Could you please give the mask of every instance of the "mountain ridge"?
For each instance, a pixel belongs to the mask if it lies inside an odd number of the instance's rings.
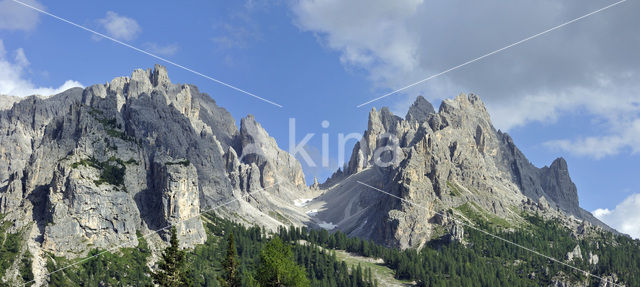
[[[170,224],[177,225],[180,241],[187,248],[204,242],[206,238],[199,215],[201,211],[216,209],[217,213],[253,224],[260,224],[272,230],[283,224],[301,225],[310,220],[304,212],[291,201],[267,194],[308,193],[304,178],[300,181],[301,168],[298,162],[286,161],[288,157],[250,116],[243,120],[240,129],[226,110],[217,106],[214,100],[191,85],[170,83],[165,67],[157,65],[154,69],[135,70],[130,77],[118,77],[107,83],[83,88],[74,88],[48,98],[28,97],[12,105],[10,109],[0,111],[0,159],[0,213],[5,215],[3,220],[10,223],[9,233],[22,233],[28,243],[24,249],[34,255],[34,266],[44,266],[44,252],[71,258],[85,256],[90,248],[135,247],[138,243],[138,234],[150,234],[160,229],[160,234],[147,238],[151,248],[160,249],[166,234],[161,230]],[[278,164],[258,156],[245,156],[242,151],[249,143],[257,143],[265,155],[275,155],[288,164]],[[43,270],[34,270],[38,284],[45,280]],[[276,176],[285,179],[277,186],[267,186]],[[233,162],[233,154],[241,157],[243,161]],[[234,173],[226,169],[235,166],[241,169]],[[276,215],[286,213],[285,222]]]
[[[443,100],[437,113],[424,98],[418,97],[403,120],[384,107],[379,112],[374,108],[370,111],[368,124],[361,141],[355,144],[351,157],[344,170],[340,169],[325,181],[321,186],[330,191],[313,207],[326,210],[318,214],[320,219],[335,223],[338,229],[346,233],[405,248],[421,246],[430,238],[435,225],[420,223],[421,218],[428,218],[430,222],[438,221],[435,217],[466,202],[473,202],[480,205],[482,209],[502,218],[515,218],[513,208],[520,210],[529,210],[528,205],[548,206],[546,210],[555,209],[556,216],[574,217],[574,228],[585,223],[616,232],[579,206],[577,190],[569,175],[566,161],[562,158],[555,159],[551,165],[540,168],[535,167],[516,146],[511,137],[493,127],[488,113],[479,96],[462,94],[454,99]],[[367,177],[356,177],[360,181],[385,190],[403,199],[430,206],[434,209],[428,213],[389,197],[377,199],[361,191],[362,186],[354,185],[355,179],[348,179],[362,173],[375,174]],[[332,201],[331,196],[342,197],[345,192],[357,198],[359,203],[349,216],[337,216],[339,210],[346,207],[339,203],[325,204]],[[383,160],[384,168],[376,163],[375,153],[381,149],[396,155]],[[451,196],[458,189],[466,191],[462,194]],[[376,213],[381,210],[387,215],[381,217]],[[336,210],[332,209],[333,204],[341,207]],[[364,227],[372,222],[377,226]]]
[[[184,247],[190,248],[206,241],[207,237],[199,213],[214,210],[219,215],[250,225],[258,224],[274,231],[282,224],[336,230],[398,248],[420,248],[438,236],[451,236],[463,241],[463,231],[453,220],[467,211],[465,204],[471,202],[473,211],[518,223],[519,212],[532,212],[565,219],[567,225],[579,236],[599,228],[616,232],[579,207],[576,188],[569,176],[566,160],[559,158],[543,168],[534,167],[516,146],[510,136],[494,128],[484,104],[476,95],[463,95],[443,101],[437,112],[425,98],[418,97],[403,119],[385,108],[372,109],[362,139],[355,144],[346,168],[339,170],[322,184],[307,185],[301,165],[295,158],[282,149],[252,115],[241,118],[239,128],[230,113],[193,85],[171,83],[165,67],[157,65],[152,69],[136,69],[130,77],[118,77],[107,83],[72,89],[47,98],[27,97],[0,111],[0,210],[12,233],[20,233],[27,243],[21,248],[33,255],[36,284],[46,283],[45,254],[74,258],[85,256],[90,248],[137,247],[139,234],[152,234],[170,225],[177,225],[179,238]],[[428,212],[362,186],[358,181],[383,189],[401,198],[428,206]],[[163,246],[167,234],[161,232],[146,239],[154,253]]]

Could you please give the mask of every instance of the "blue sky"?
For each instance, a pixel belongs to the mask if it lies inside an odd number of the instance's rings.
[[[481,6],[460,1],[272,1],[90,2],[84,1],[38,2],[30,0],[30,4],[173,61],[281,104],[283,109],[265,103],[178,68],[167,65],[171,81],[195,84],[239,119],[252,113],[284,149],[288,148],[288,118],[296,118],[298,141],[307,133],[315,133],[308,149],[319,162],[320,133],[329,133],[331,158],[337,157],[337,133],[363,132],[366,127],[368,112],[373,107],[388,106],[402,117],[415,95],[422,94],[437,107],[442,99],[453,97],[462,92],[475,92],[486,102],[496,126],[510,133],[518,146],[536,166],[548,165],[558,156],[567,158],[571,175],[578,188],[581,205],[590,212],[600,208],[599,216],[614,225],[637,223],[640,200],[635,198],[640,185],[638,151],[640,126],[637,96],[640,38],[634,29],[638,24],[632,12],[640,6],[634,3],[625,3],[423,84],[361,108],[357,105],[390,91],[612,3],[608,1],[543,1],[534,5],[525,1],[488,1]],[[0,1],[0,28],[1,50],[0,93],[22,94],[45,86],[55,90],[63,85],[104,83],[117,76],[129,75],[134,68],[149,68],[160,61],[47,16],[37,14],[8,0]],[[309,182],[314,175],[324,179],[338,164],[333,159],[331,169],[305,167]],[[329,128],[320,127],[323,120],[329,121]]]

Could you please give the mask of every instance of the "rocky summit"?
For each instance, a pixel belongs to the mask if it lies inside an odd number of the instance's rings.
[[[11,225],[10,232],[22,234],[33,257],[35,269],[43,267],[46,253],[71,258],[87,255],[89,248],[133,247],[138,245],[138,234],[146,234],[176,223],[181,244],[189,248],[204,242],[206,237],[199,214],[210,210],[246,223],[256,223],[273,229],[282,224],[304,225],[311,220],[301,208],[294,205],[294,198],[310,197],[299,162],[278,147],[276,143],[252,116],[242,119],[240,129],[226,110],[216,105],[214,100],[191,85],[170,83],[165,67],[157,66],[152,70],[137,70],[129,77],[116,78],[106,84],[71,89],[48,98],[30,96],[0,111],[0,212]],[[33,270],[37,280],[44,280],[43,270]],[[167,234],[160,232],[155,240],[160,242]]]
[[[477,95],[470,94],[443,101],[437,113],[423,97],[418,97],[404,119],[392,114],[388,108],[372,109],[369,115],[368,127],[362,139],[355,145],[348,165],[334,174],[323,186],[326,191],[309,205],[322,211],[316,217],[330,223],[343,232],[401,248],[421,247],[429,240],[441,235],[438,230],[459,230],[453,218],[464,218],[464,211],[471,211],[515,223],[521,220],[520,213],[524,210],[540,211],[549,216],[561,217],[574,227],[585,223],[614,231],[579,206],[576,187],[570,178],[566,161],[560,157],[544,168],[534,167],[516,146],[510,136],[494,128],[484,105]],[[379,192],[367,185],[387,191],[390,195]]]
[[[218,215],[248,225],[259,225],[273,231],[280,225],[306,226],[316,229],[339,230],[349,235],[371,240],[389,247],[421,248],[430,240],[444,236],[464,243],[465,231],[459,220],[472,224],[469,213],[517,227],[523,212],[535,212],[549,218],[559,218],[577,234],[598,230],[612,230],[579,206],[576,188],[569,176],[566,160],[558,158],[547,167],[537,168],[530,163],[507,134],[495,129],[481,100],[475,95],[462,95],[442,103],[437,112],[427,100],[419,96],[404,118],[394,115],[388,108],[372,109],[363,137],[354,147],[349,162],[325,182],[307,186],[300,163],[279,146],[252,115],[243,118],[239,127],[227,111],[193,85],[171,83],[164,67],[157,66],[153,69],[134,71],[130,77],[114,78],[109,83],[74,89],[46,98],[33,96],[22,99],[3,97],[0,114],[0,211],[10,233],[20,235],[23,242],[20,252],[31,256],[35,283],[42,286],[47,280],[45,264],[50,256],[73,258],[85,256],[90,248],[107,249],[138,246],[140,234],[152,234],[147,238],[155,258],[167,239],[165,226],[175,225],[182,247],[191,248],[208,240],[200,213],[214,211]],[[18,265],[14,263],[6,273],[16,277]],[[571,253],[571,259],[577,258],[579,250]]]

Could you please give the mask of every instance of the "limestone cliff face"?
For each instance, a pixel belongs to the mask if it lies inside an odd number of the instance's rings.
[[[48,192],[48,209],[45,214],[48,218],[44,233],[43,249],[61,254],[83,254],[87,244],[106,247],[116,245],[125,242],[132,242],[131,245],[137,244],[136,231],[140,223],[140,214],[134,202],[128,192],[119,187],[95,183],[99,177],[98,170],[91,168],[82,170],[60,165],[57,169]]]
[[[238,138],[243,162],[254,164],[260,168],[261,174],[261,183],[263,187],[276,184],[280,178],[281,184],[290,184],[296,188],[302,188],[307,187],[301,165],[296,159],[287,152],[279,149],[275,139],[271,137],[267,133],[255,119],[251,114],[241,120],[240,134]]]
[[[471,208],[481,213],[488,213],[509,220],[517,221],[517,211],[536,203],[546,207],[547,212],[555,212],[608,228],[579,207],[576,188],[569,176],[567,164],[562,158],[557,159],[548,167],[538,168],[532,165],[518,149],[507,134],[495,130],[491,123],[489,115],[482,101],[476,95],[460,95],[454,99],[443,101],[437,113],[425,99],[419,97],[412,106],[404,119],[394,115],[385,107],[378,111],[374,108],[369,115],[369,123],[362,140],[355,145],[351,158],[346,169],[338,173],[322,186],[328,191],[321,198],[326,209],[318,214],[319,219],[336,223],[337,228],[352,235],[370,238],[388,245],[404,248],[422,246],[427,240],[442,234],[436,234],[439,225],[461,234],[460,227],[453,226],[452,221],[442,220],[441,215],[451,210],[459,216],[463,215],[459,210]],[[361,185],[354,185],[355,181],[363,182],[420,205],[415,206]],[[333,199],[345,197],[345,193],[350,195],[352,204],[348,206],[342,206]],[[347,212],[340,211],[347,207]]]
[[[567,163],[561,158],[544,168],[534,167],[518,149],[508,135],[494,129],[484,105],[476,95],[465,95],[444,101],[437,112],[430,103],[420,96],[402,119],[385,108],[370,111],[367,130],[354,148],[347,166],[324,183],[307,187],[300,163],[281,148],[252,115],[242,118],[239,129],[229,113],[192,85],[170,83],[165,67],[157,66],[153,69],[134,71],[130,77],[119,77],[106,84],[71,89],[46,99],[33,96],[0,107],[0,212],[11,225],[10,232],[23,232],[33,258],[37,284],[43,283],[46,252],[68,257],[83,256],[90,248],[136,247],[138,233],[146,234],[164,228],[169,224],[176,225],[181,242],[186,248],[204,242],[206,237],[199,213],[212,211],[240,222],[274,228],[280,225],[305,225],[344,232],[402,248],[419,247],[445,230],[449,239],[464,242],[464,229],[453,220],[469,209],[517,222],[518,210],[551,213],[584,221],[575,224],[579,234],[592,225],[606,226],[578,206],[577,191],[569,176]],[[414,202],[425,208],[420,208],[366,187],[361,182],[384,190],[394,196]],[[166,233],[148,238],[151,245],[161,245]]]
[[[44,266],[44,250],[60,256],[75,257],[84,255],[92,248],[108,249],[116,246],[129,247],[138,245],[137,233],[145,234],[175,223],[181,243],[187,248],[207,240],[199,215],[201,211],[214,211],[220,215],[273,228],[281,224],[302,224],[308,219],[302,210],[296,208],[292,202],[307,190],[300,164],[277,146],[274,139],[250,116],[242,120],[242,126],[239,130],[233,118],[210,97],[191,85],[170,83],[165,67],[157,66],[153,69],[134,71],[130,77],[119,77],[105,84],[72,89],[45,99],[33,96],[0,108],[0,213],[4,214],[4,220],[12,223],[11,232],[29,232],[30,241],[27,245],[34,257],[34,266]],[[158,244],[167,235],[161,231],[159,235],[149,239]],[[256,195],[246,196],[256,190]]]
[[[198,180],[196,168],[186,160],[182,161],[177,161],[164,160],[155,162],[152,170],[155,190],[160,194],[163,217],[166,226],[170,224],[176,226],[178,236],[183,239],[179,242],[186,246],[204,243],[206,236],[202,223],[199,219],[200,207]]]
[[[6,112],[7,116],[32,118],[29,128],[10,139],[29,141],[28,161],[9,161],[8,171],[18,169],[7,186],[17,186],[13,181],[23,181],[21,196],[15,196],[15,187],[0,196],[7,201],[14,200],[2,211],[15,216],[16,226],[31,224],[20,212],[31,214],[42,231],[43,249],[65,256],[77,256],[85,252],[88,245],[106,249],[117,244],[134,247],[137,243],[137,232],[159,229],[170,223],[177,223],[189,217],[197,217],[178,227],[181,238],[188,246],[205,241],[206,236],[197,216],[201,208],[208,208],[231,196],[231,188],[222,161],[223,147],[229,145],[238,132],[231,116],[193,86],[170,84],[165,68],[158,66],[153,70],[136,70],[130,78],[117,78],[104,85],[95,85],[83,90],[75,89],[44,100],[33,98],[31,102],[22,101]],[[7,123],[24,129],[23,121],[9,117]],[[17,155],[16,146],[4,145],[14,149],[7,154]],[[188,164],[172,164],[182,160]]]
[[[4,95],[0,94],[0,110],[3,110],[10,109],[14,103],[20,101],[20,99],[19,97]]]
[[[251,114],[241,120],[240,132],[235,143],[235,147],[228,147],[225,157],[226,167],[232,186],[237,192],[236,196],[246,197],[252,205],[263,213],[268,214],[277,221],[276,224],[297,225],[308,224],[311,220],[304,210],[294,205],[295,201],[301,198],[309,197],[310,189],[306,184],[301,165],[293,156],[279,148],[274,138],[270,137]]]

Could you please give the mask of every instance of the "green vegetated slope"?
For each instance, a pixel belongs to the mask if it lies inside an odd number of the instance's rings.
[[[360,265],[364,268],[369,268],[372,272],[373,279],[377,281],[380,286],[411,286],[415,285],[413,280],[400,280],[395,278],[395,271],[384,264],[383,260],[379,258],[373,258],[361,256],[341,250],[335,251],[338,260],[346,262],[347,266],[354,267]]]
[[[51,274],[49,282],[50,286],[152,286],[152,282],[149,275],[150,271],[146,264],[148,259],[151,254],[145,239],[140,236],[138,246],[134,248],[124,248],[117,252],[104,251],[95,249],[90,251],[87,258],[74,260],[70,260],[49,254],[46,267],[51,272],[64,268],[63,270]]]
[[[206,243],[198,246],[187,254],[187,266],[194,286],[220,286],[219,279],[222,273],[222,262],[227,248],[226,235],[233,232],[237,250],[242,286],[257,286],[257,280],[260,252],[275,234],[270,234],[258,227],[248,228],[236,223],[213,216],[204,216],[206,228],[209,236]],[[116,254],[93,249],[90,254],[102,254],[87,260],[79,260],[73,261],[51,256],[47,266],[50,272],[75,263],[77,264],[51,275],[50,286],[152,286],[151,271],[144,263],[150,255],[145,241],[141,240],[137,248],[127,248]],[[339,260],[335,252],[320,249],[314,244],[298,244],[285,236],[283,238],[293,252],[295,261],[304,268],[312,286],[381,286],[376,283],[371,269],[364,266],[349,266],[343,261]],[[301,229],[296,229],[299,238]],[[281,234],[288,234],[285,228]]]
[[[209,237],[205,244],[197,247],[189,254],[188,259],[197,286],[218,286],[218,278],[221,273],[221,264],[227,245],[224,237],[233,232],[239,260],[239,268],[242,282],[242,286],[255,286],[261,251],[272,236],[278,236],[291,247],[296,262],[304,268],[312,286],[377,286],[371,270],[362,266],[351,268],[343,261],[339,260],[335,252],[318,248],[311,240],[311,244],[298,243],[303,238],[302,233],[307,233],[306,229],[291,228],[291,236],[288,229],[283,229],[276,234],[269,234],[264,230],[258,227],[247,228],[241,225],[213,216],[205,216],[205,224]]]
[[[599,286],[599,281],[518,247],[469,228],[465,232],[464,243],[450,242],[444,237],[433,240],[421,250],[397,250],[356,238],[350,238],[339,232],[331,234],[325,230],[308,230],[304,228],[283,228],[275,234],[270,234],[258,227],[248,227],[211,215],[203,216],[209,237],[206,243],[187,253],[188,265],[195,286],[219,286],[219,278],[222,273],[221,263],[227,247],[226,234],[234,233],[238,257],[238,267],[243,286],[256,286],[257,267],[259,263],[260,251],[272,236],[279,236],[291,249],[296,262],[304,268],[312,286],[382,286],[410,284],[426,286],[548,286],[556,280],[576,282],[582,282],[588,286]],[[607,276],[614,274],[627,286],[640,286],[640,243],[636,240],[604,232],[585,238],[577,239],[557,221],[544,220],[538,216],[523,214],[525,222],[515,231],[500,226],[498,222],[488,222],[477,219],[476,226],[501,237],[561,260],[565,260],[567,253],[579,245],[582,251],[582,258],[568,263],[599,276]],[[127,248],[115,253],[108,252],[51,275],[50,286],[151,286],[150,271],[145,263],[150,255],[145,241],[141,240],[138,248]],[[76,261],[50,257],[47,267],[52,271]],[[599,256],[599,263],[594,265],[588,262],[590,252]],[[93,250],[91,254],[98,254],[100,250]]]
[[[11,223],[4,221],[4,216],[0,214],[0,274],[4,274],[11,266],[15,261],[19,259],[18,264],[19,275],[27,281],[32,279],[30,254],[26,251],[22,255],[20,251],[22,248],[22,232],[14,233],[7,232]],[[3,284],[0,281],[0,286]]]

